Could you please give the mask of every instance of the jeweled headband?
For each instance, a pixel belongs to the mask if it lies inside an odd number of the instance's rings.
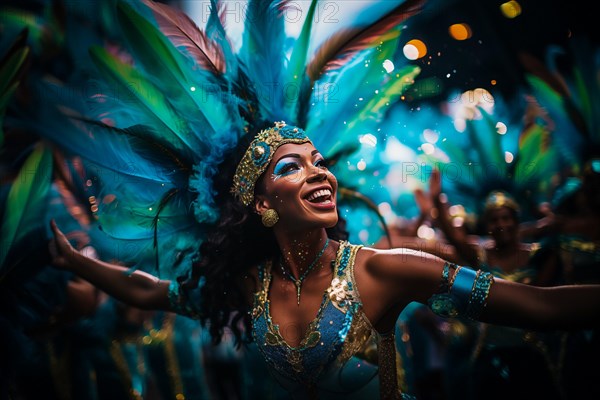
[[[263,174],[277,149],[282,145],[289,143],[300,144],[310,142],[310,140],[302,129],[294,126],[289,126],[283,121],[279,122],[275,122],[275,126],[261,131],[253,140],[237,167],[232,186],[231,193],[247,206],[253,202],[255,185],[259,177]]]
[[[503,207],[507,207],[512,209],[517,212],[519,211],[519,206],[515,200],[511,196],[504,192],[500,191],[494,191],[490,193],[486,199],[485,206],[485,210],[488,211],[492,209]]]

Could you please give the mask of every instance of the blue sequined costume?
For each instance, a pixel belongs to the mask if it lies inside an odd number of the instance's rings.
[[[329,399],[376,398],[407,398],[398,391],[397,366],[394,334],[381,335],[375,330],[362,310],[360,297],[354,278],[354,263],[356,255],[361,247],[341,241],[335,261],[334,275],[331,284],[324,294],[321,306],[299,346],[291,347],[285,341],[270,316],[268,296],[272,274],[270,261],[260,266],[258,270],[261,283],[255,297],[252,319],[253,337],[275,378],[294,398],[325,398]],[[171,287],[170,294],[171,305],[176,312],[197,317],[200,313],[198,297],[201,288],[190,291],[174,283]]]

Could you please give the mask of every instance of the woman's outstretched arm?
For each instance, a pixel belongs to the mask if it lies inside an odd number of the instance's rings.
[[[397,304],[405,305],[412,301],[429,304],[433,309],[444,312],[451,316],[463,316],[489,323],[537,330],[554,329],[567,330],[600,327],[600,285],[575,285],[548,287],[540,287],[512,282],[494,277],[483,271],[477,271],[467,267],[458,268],[450,267],[444,260],[429,254],[405,249],[392,250],[367,250],[371,253],[367,263],[367,269],[372,292],[381,294],[369,300],[364,299],[364,303],[380,302],[376,306],[380,309],[388,309]]]
[[[542,287],[520,284],[496,278],[490,292],[486,307],[482,311],[479,320],[496,324],[520,327],[532,329],[559,329],[564,330],[600,327],[600,285],[572,285],[549,287]]]
[[[54,237],[50,244],[50,249],[53,265],[59,268],[68,270],[88,281],[101,290],[123,302],[142,309],[165,310],[171,310],[168,295],[170,281],[162,280],[142,271],[136,271],[130,274],[127,273],[127,268],[87,257],[74,249],[54,221],[50,221]]]

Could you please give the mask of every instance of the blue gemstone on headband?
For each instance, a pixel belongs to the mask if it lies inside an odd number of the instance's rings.
[[[281,128],[280,127],[279,133],[282,138],[287,139],[301,139],[306,138],[306,134],[302,129],[292,126],[285,126]]]

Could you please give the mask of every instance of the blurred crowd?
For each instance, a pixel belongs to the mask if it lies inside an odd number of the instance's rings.
[[[435,315],[425,305],[415,304],[403,312],[398,322],[398,345],[403,351],[407,379],[405,385],[421,399],[539,398],[550,399],[592,399],[600,395],[596,383],[600,376],[600,343],[598,330],[584,330],[573,332],[546,331],[540,332],[497,326],[461,319],[445,319]],[[557,192],[553,203],[540,205],[540,219],[533,221],[521,222],[521,207],[511,194],[503,191],[493,191],[488,196],[477,229],[469,229],[467,225],[454,223],[450,213],[451,201],[441,190],[439,171],[431,175],[429,193],[419,190],[414,194],[422,214],[413,221],[391,230],[391,247],[407,247],[436,254],[459,264],[489,271],[499,278],[539,286],[598,283],[600,279],[600,159],[591,158],[585,165],[581,177],[569,179]],[[418,236],[418,228],[423,225],[433,228],[436,234],[434,239],[423,239]],[[390,243],[383,239],[378,246],[388,247]]]

